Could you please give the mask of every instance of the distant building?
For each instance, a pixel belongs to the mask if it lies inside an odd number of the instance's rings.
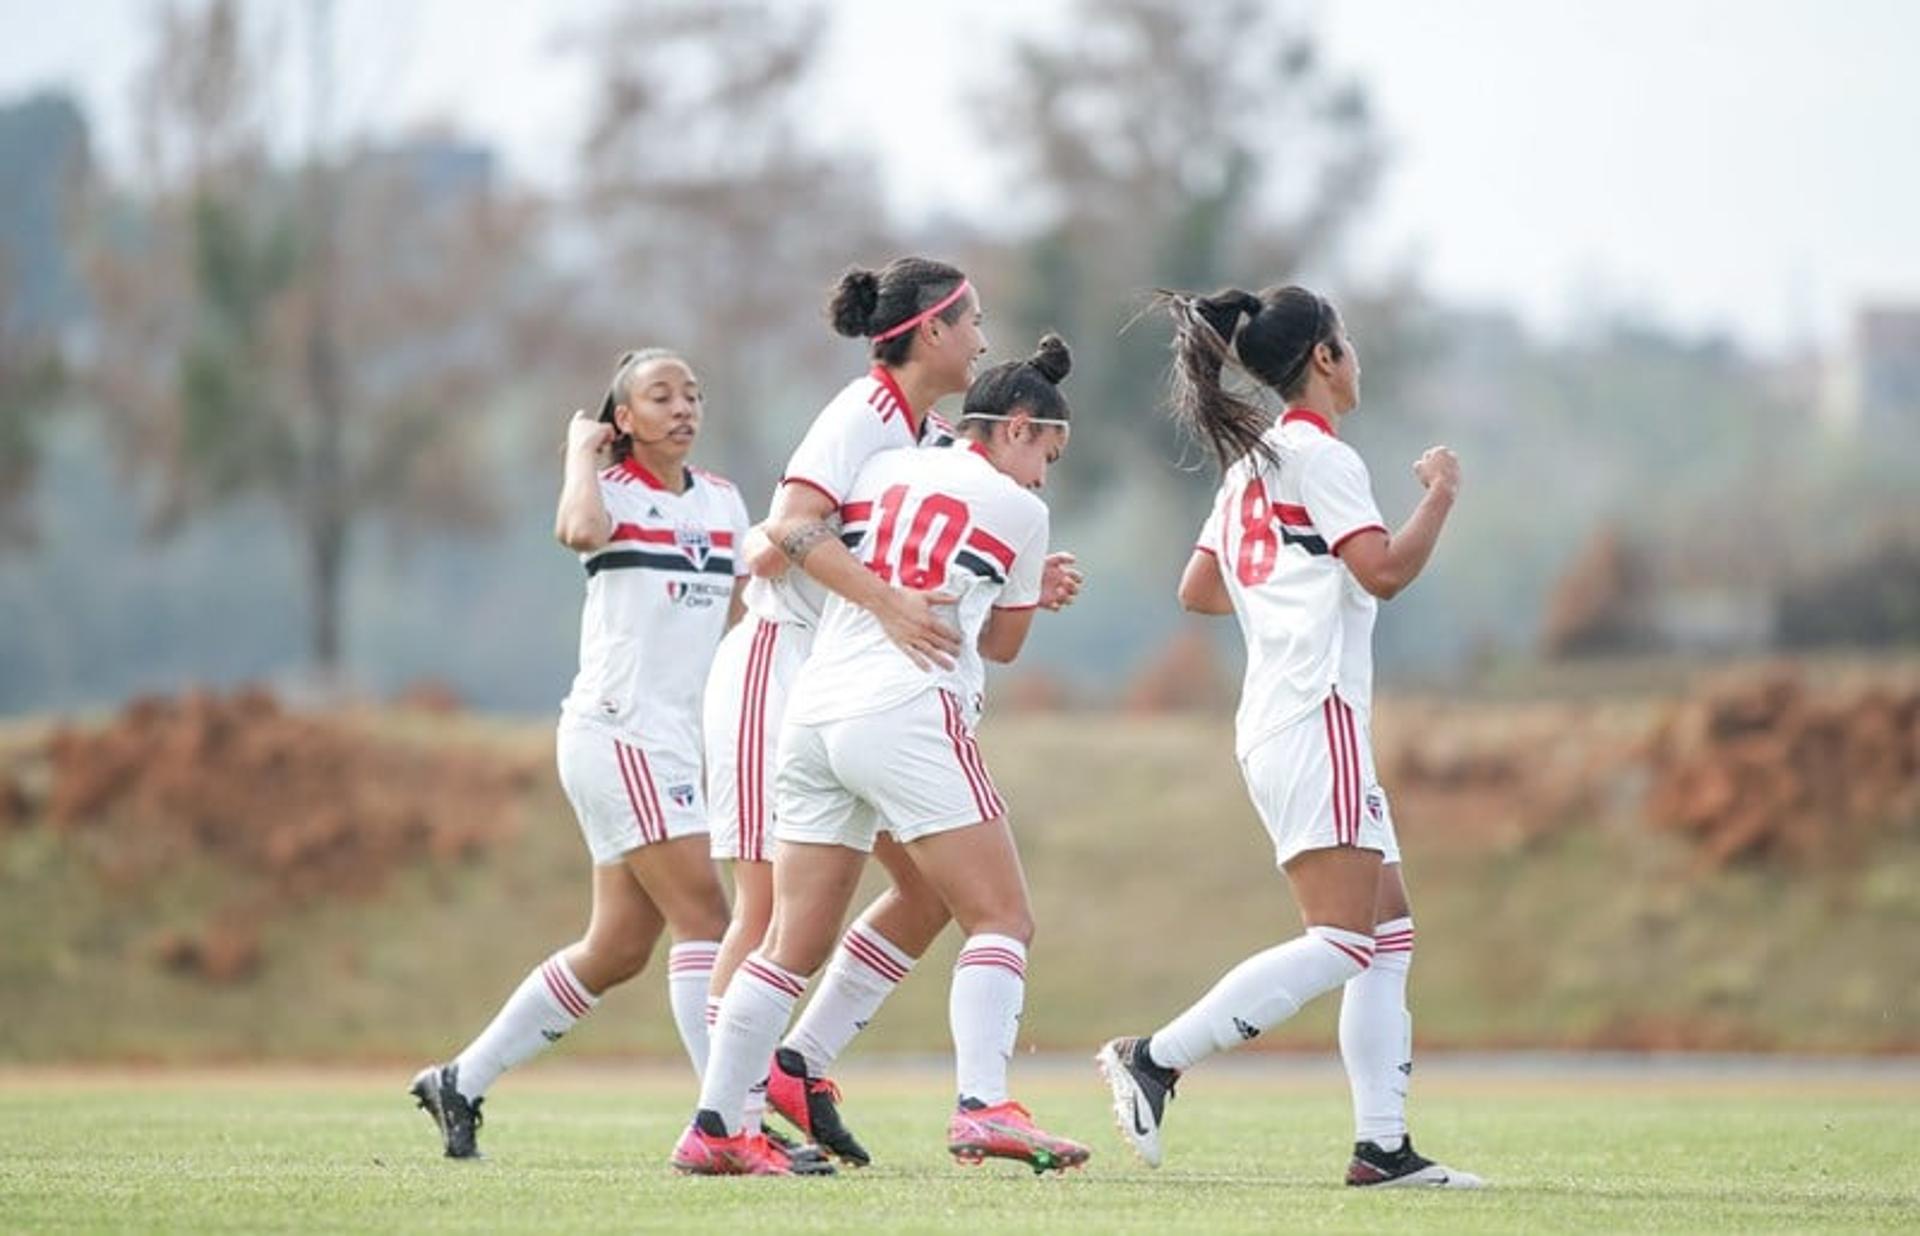
[[[57,335],[72,327],[85,313],[86,298],[71,258],[68,231],[77,215],[89,168],[89,137],[86,119],[70,95],[40,92],[17,102],[0,103],[0,287],[6,292],[0,310],[6,312],[8,329],[35,334]]]
[[[1920,428],[1920,304],[1868,306],[1858,310],[1845,352],[1830,369],[1821,400],[1823,416],[1831,423],[1852,435],[1875,436],[1897,429],[1911,432]]]

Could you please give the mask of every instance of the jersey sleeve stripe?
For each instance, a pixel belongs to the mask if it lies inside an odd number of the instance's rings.
[[[1038,608],[1038,602],[1031,602],[1026,604],[1000,605],[996,604],[991,607],[994,611],[1015,612],[1032,610]]]
[[[1313,519],[1305,507],[1296,505],[1275,503],[1273,509],[1282,523],[1296,527],[1313,528]]]
[[[822,483],[800,476],[782,477],[780,484],[784,486],[790,484],[802,485],[812,489],[822,494],[837,508],[840,504],[840,498]]]
[[[1004,574],[984,559],[966,550],[962,550],[955,557],[954,564],[997,584],[1002,584],[1006,582]]]
[[[873,506],[871,501],[848,503],[840,507],[840,516],[845,523],[851,523],[866,520],[871,517]]]
[[[1219,556],[1219,551],[1209,545],[1202,543],[1197,543],[1194,547],[1194,552],[1204,553],[1217,559]]]
[[[999,561],[1003,570],[1010,570],[1015,556],[1015,551],[983,529],[976,527],[970,531],[967,537],[967,544],[988,554]]]
[[[1341,536],[1337,541],[1333,542],[1331,549],[1331,553],[1338,554],[1340,547],[1357,535],[1370,531],[1378,531],[1384,533],[1388,531],[1384,526],[1377,524],[1368,524],[1350,531]]]

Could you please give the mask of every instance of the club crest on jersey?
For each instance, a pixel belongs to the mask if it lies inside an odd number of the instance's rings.
[[[1364,799],[1367,812],[1373,821],[1377,823],[1384,823],[1385,803],[1383,791],[1377,786],[1367,791]]]
[[[668,794],[671,801],[677,806],[684,809],[692,806],[695,799],[695,790],[693,785],[689,783],[684,783],[669,787]]]
[[[678,549],[698,568],[704,568],[712,547],[712,536],[706,528],[685,523],[676,526],[675,532]]]

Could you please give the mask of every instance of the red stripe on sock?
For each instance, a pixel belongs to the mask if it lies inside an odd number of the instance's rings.
[[[804,985],[799,981],[751,958],[742,963],[741,969],[759,981],[795,998],[799,997],[804,991]]]
[[[1006,970],[1018,977],[1024,979],[1024,968],[1016,964],[999,959],[972,960],[963,958],[958,964],[956,968],[972,968],[995,967]]]
[[[541,966],[542,976],[555,999],[576,1019],[584,1016],[591,1009],[573,988],[573,984],[556,962],[550,960]]]
[[[1372,958],[1371,954],[1341,941],[1322,936],[1320,939],[1339,950],[1357,963],[1364,969],[1370,967]]]
[[[998,965],[1024,975],[1025,960],[1020,954],[1003,948],[984,947],[962,951],[956,961],[956,968],[983,965]]]
[[[851,956],[893,983],[897,983],[906,977],[907,971],[868,940],[850,930],[842,941],[842,948]]]

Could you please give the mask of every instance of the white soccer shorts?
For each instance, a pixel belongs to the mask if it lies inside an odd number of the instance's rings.
[[[705,832],[707,827],[697,753],[640,746],[616,731],[567,715],[561,719],[556,738],[556,759],[561,785],[572,806],[595,866],[619,864],[627,853],[648,844]]]
[[[1378,782],[1367,727],[1335,693],[1313,712],[1261,741],[1239,761],[1252,801],[1274,843],[1277,864],[1283,866],[1302,851],[1345,846],[1380,851],[1386,864],[1401,861],[1388,798]]]
[[[769,861],[771,825],[774,817],[771,777],[789,690],[810,650],[814,632],[810,627],[772,623],[749,615],[728,632],[716,651],[702,703],[708,813],[712,857],[717,860]]]
[[[782,732],[776,778],[776,836],[782,841],[840,845],[870,853],[877,831],[889,831],[902,843],[1005,815],[1005,810],[978,749],[969,712],[953,693],[932,689],[894,707],[866,715],[812,725],[788,724]]]

